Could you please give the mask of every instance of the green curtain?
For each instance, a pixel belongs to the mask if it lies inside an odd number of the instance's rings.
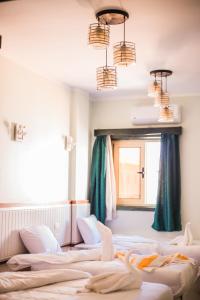
[[[155,209],[154,220],[152,227],[153,228],[158,231],[179,231],[182,229],[181,222],[180,204],[181,194],[180,168],[179,142],[179,136],[177,135],[167,133],[161,135],[161,143],[159,179],[157,200],[157,204]]]
[[[91,214],[94,214],[97,218],[99,220],[103,223],[105,223],[106,213],[106,206],[105,202],[106,192],[106,165],[105,167],[106,159],[106,136],[98,136],[95,141],[93,149],[92,158],[92,162],[90,180],[90,188],[89,197],[91,205]]]

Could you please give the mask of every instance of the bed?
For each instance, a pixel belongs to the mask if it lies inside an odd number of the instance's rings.
[[[189,290],[193,283],[196,279],[197,272],[192,266],[184,264],[175,264],[173,265],[167,266],[156,270],[150,273],[143,271],[141,271],[143,281],[164,284],[170,287],[172,291],[174,296],[180,296],[185,294]],[[66,267],[72,269],[80,270],[91,273],[93,275],[95,275],[110,271],[119,272],[123,269],[123,265],[120,261],[116,260],[111,262],[93,261],[79,262],[61,266],[60,267]],[[51,268],[52,266],[45,264],[37,265],[32,267],[32,270],[38,270]],[[56,267],[59,267],[58,264]]]
[[[70,251],[65,253],[61,253],[57,255],[39,254],[28,254],[18,255],[12,258],[8,263],[16,266],[23,267],[31,266],[31,269],[35,271],[41,270],[56,269],[70,269],[79,270],[90,273],[94,275],[100,274],[111,271],[118,272],[124,270],[124,264],[121,260],[117,259],[110,261],[101,261],[101,253],[100,249],[94,249],[92,250],[88,250]],[[156,270],[150,273],[143,271],[141,271],[143,281],[154,283],[166,284],[170,287],[172,291],[174,296],[179,296],[183,295],[188,292],[195,281],[197,277],[197,268],[189,263],[182,264],[174,264],[163,267]]]
[[[54,300],[88,300],[92,299],[101,300],[119,300],[123,299],[130,300],[172,300],[173,298],[170,290],[167,286],[159,284],[147,283],[144,282],[139,289],[134,289],[123,291],[117,291],[106,294],[95,293],[84,289],[88,282],[87,273],[86,273],[86,277],[83,273],[82,276],[76,276],[76,279],[71,279],[69,275],[70,270],[53,270],[56,284],[52,282],[52,277],[50,281],[46,280],[45,284],[35,284],[35,288],[32,288],[33,283],[28,285],[30,286],[25,289],[20,289],[2,294],[0,292],[0,300],[28,300],[26,299],[35,300],[45,300],[49,299]],[[26,272],[26,277],[34,275],[36,281],[38,282],[40,278],[41,274],[40,272]],[[49,275],[51,276],[51,271],[49,271],[47,275],[43,273],[43,277]],[[18,276],[14,274],[13,276]],[[65,277],[65,273],[66,275],[66,280]],[[6,278],[6,272],[5,275]]]
[[[168,266],[155,270],[154,272],[150,273],[141,270],[143,281],[155,283],[159,283],[164,284],[170,287],[172,291],[174,296],[180,296],[185,294],[189,290],[196,278],[197,273],[196,270],[189,265],[174,265]],[[123,264],[119,261],[115,260],[110,262],[94,261],[79,262],[61,266],[55,266],[58,267],[62,267],[62,268],[66,267],[72,269],[80,270],[91,273],[93,275],[95,275],[110,271],[119,272],[123,269]],[[47,269],[53,267],[46,264],[32,266],[32,270],[36,270]]]
[[[200,241],[193,241],[192,245],[183,246],[171,244],[171,241],[162,242],[140,236],[134,235],[125,235],[113,234],[112,237],[114,247],[118,250],[125,250],[134,249],[136,254],[145,254],[158,253],[161,255],[165,255],[172,254],[178,252],[188,256],[189,257],[194,259],[200,267]],[[77,224],[74,228],[72,225],[72,230],[74,237],[77,231],[77,227],[79,227],[79,230],[84,242],[80,238],[78,244],[74,245],[75,248],[80,249],[93,249],[101,247],[101,238],[98,232],[97,227],[97,220],[95,216],[91,215],[90,216],[77,218]],[[76,239],[78,241],[78,235]]]
[[[135,253],[140,255],[147,254],[158,253],[161,255],[168,255],[173,254],[178,252],[183,254],[195,260],[198,266],[200,267],[200,245],[199,241],[195,241],[193,245],[185,246],[172,245],[168,242],[164,242],[160,243],[160,242],[154,240],[148,239],[138,236],[133,236],[121,235],[113,234],[113,244],[116,250],[125,250],[134,249]],[[75,249],[96,249],[101,248],[101,242],[93,244],[80,243],[74,246]]]
[[[83,286],[86,280],[81,280],[76,282],[65,282],[49,285],[44,287],[31,289],[28,291],[22,291],[10,293],[6,295],[0,295],[0,300],[47,300],[51,299],[52,300],[109,300],[119,300],[123,299],[130,300],[171,300],[174,298],[171,294],[170,289],[166,286],[158,284],[143,283],[143,284],[140,290],[126,291],[112,293],[105,295],[93,293],[80,293],[76,295],[67,294],[66,289],[68,287],[74,286],[75,284],[79,287]]]
[[[107,270],[121,270],[123,267],[121,262],[117,260],[106,262],[102,262],[100,256],[100,251],[101,243],[98,243],[98,245],[94,244],[90,247],[96,249],[86,250],[84,259],[77,258],[77,256],[83,257],[84,251],[70,251],[66,253],[57,253],[56,255],[48,257],[49,254],[43,254],[38,257],[38,255],[26,254],[24,256],[24,262],[15,261],[16,255],[8,263],[16,263],[23,268],[31,265],[33,271],[34,270],[61,269],[65,269],[69,268],[79,270],[87,271],[93,274],[98,274],[106,271]],[[170,286],[175,296],[182,295],[186,293],[191,285],[191,282],[195,281],[197,269],[188,264],[167,267],[160,269],[155,272],[148,274],[143,272],[142,275],[144,281],[163,283],[165,283]],[[140,254],[150,254],[154,252],[160,252],[168,249],[167,247],[161,248],[161,245],[156,241],[136,236],[113,235],[113,242],[118,249],[134,249],[134,252]],[[91,260],[91,253],[93,254],[93,258]],[[34,260],[30,262],[30,258]],[[88,248],[88,243],[85,247]],[[21,257],[20,255],[16,257]]]

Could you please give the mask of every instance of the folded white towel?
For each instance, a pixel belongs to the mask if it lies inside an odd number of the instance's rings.
[[[86,287],[88,289],[95,292],[104,294],[116,291],[123,290],[138,289],[141,287],[142,281],[141,277],[141,273],[135,269],[135,267],[130,264],[129,261],[129,256],[131,255],[132,251],[126,255],[125,263],[127,267],[127,271],[115,272],[111,272],[91,277]]]
[[[106,226],[100,222],[98,220],[97,224],[97,228],[101,236],[102,246],[101,245],[102,255],[101,260],[104,261],[109,261],[113,260],[114,256],[114,247],[112,241],[112,231]]]
[[[192,245],[193,243],[193,236],[191,230],[191,223],[187,223],[185,227],[184,239],[183,244],[184,245]]]
[[[169,244],[171,245],[188,246],[193,244],[193,237],[191,229],[191,223],[188,222],[185,227],[184,235],[177,236],[175,239],[171,240]]]

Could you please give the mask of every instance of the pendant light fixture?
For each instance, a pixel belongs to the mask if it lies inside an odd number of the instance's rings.
[[[160,110],[160,115],[158,121],[164,123],[168,123],[169,121],[169,123],[174,121],[173,110],[168,106],[166,107],[161,107]]]
[[[133,63],[136,63],[136,55],[135,44],[132,42],[127,42],[125,39],[125,24],[126,20],[124,16],[124,28],[123,37],[123,41],[116,43],[113,48],[113,51],[114,65],[121,66],[127,66]]]
[[[117,87],[117,74],[116,67],[112,66],[108,66],[107,63],[107,47],[106,49],[106,65],[102,67],[98,67],[97,70],[97,90],[114,89]]]
[[[109,44],[110,33],[110,29],[109,25],[103,24],[102,24],[99,22],[97,23],[90,24],[89,29],[88,40],[88,44],[96,49],[106,49]]]
[[[161,89],[160,93],[157,93],[154,100],[154,106],[157,107],[165,107],[169,106],[169,96],[167,92],[165,92]]]
[[[152,89],[152,93],[148,93],[148,95],[154,95],[155,99],[154,104],[154,106],[159,107],[165,107],[169,106],[169,96],[167,90],[167,77],[171,75],[172,75],[172,71],[168,70],[160,69],[158,70],[154,70],[150,72],[150,75],[155,77]],[[164,84],[163,79],[164,81],[165,79],[165,87]],[[159,78],[159,81],[156,79]]]
[[[99,22],[89,25],[88,44],[96,49],[106,49],[106,66],[97,68],[97,90],[106,89],[112,89],[117,87],[117,76],[116,67],[112,66],[107,66],[107,50],[109,45],[110,33],[110,26],[115,25],[124,24],[124,38],[122,42],[117,43],[114,47],[114,65],[119,66],[127,66],[132,63],[136,62],[135,44],[131,42],[127,42],[125,39],[125,23],[129,16],[128,12],[124,10],[110,8],[112,9],[107,9],[101,10],[96,13],[96,18]]]
[[[155,78],[153,82],[149,85],[148,92],[148,96],[151,97],[156,97],[159,93],[160,95],[161,89],[161,85],[160,81],[157,80],[156,75],[155,73],[154,77],[155,75]]]
[[[170,102],[168,93],[167,88],[167,77],[172,75],[172,71],[170,70],[161,69],[157,70],[154,70],[150,72],[150,76],[154,76],[154,81],[150,87],[148,94],[150,96],[154,96],[154,106],[158,107],[160,108],[159,119],[158,121],[163,123],[168,122],[172,122],[173,120],[173,111],[170,106]],[[165,80],[165,84],[164,86],[164,82]],[[159,78],[159,80],[156,79]]]

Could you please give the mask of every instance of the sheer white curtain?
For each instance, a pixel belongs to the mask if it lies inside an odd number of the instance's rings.
[[[113,220],[116,216],[116,197],[117,199],[116,190],[116,185],[114,169],[113,156],[113,154],[111,140],[110,136],[107,136],[106,139],[106,220],[109,221]]]

